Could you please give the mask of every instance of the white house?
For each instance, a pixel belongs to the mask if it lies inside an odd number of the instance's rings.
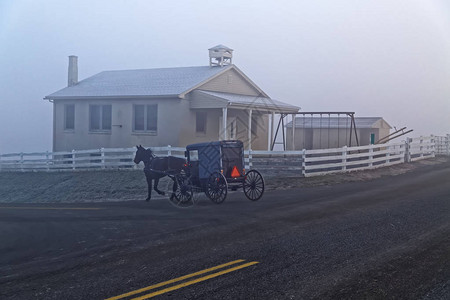
[[[77,56],[69,56],[69,71],[68,86],[45,97],[53,104],[53,151],[63,151],[75,149],[111,148],[130,147],[134,145],[141,144],[147,147],[168,145],[184,147],[188,144],[223,139],[241,139],[247,148],[258,149],[268,149],[275,114],[298,112],[298,107],[272,99],[237,67],[232,64],[232,49],[220,45],[209,49],[210,57],[209,66],[133,70],[105,71],[78,82]]]

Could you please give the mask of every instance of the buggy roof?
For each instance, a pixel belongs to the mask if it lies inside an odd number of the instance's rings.
[[[221,141],[216,141],[201,143],[191,144],[187,146],[186,147],[187,150],[195,150],[200,148],[209,147],[243,147],[243,145],[242,141],[238,140],[225,140]]]

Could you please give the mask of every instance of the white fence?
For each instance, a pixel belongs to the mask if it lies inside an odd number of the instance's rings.
[[[434,136],[436,152],[437,155],[445,155],[450,156],[450,134],[445,135],[447,136]]]
[[[392,165],[405,162],[405,151],[407,147],[405,143],[396,143],[398,144],[378,145],[374,145],[313,150],[293,151],[287,151],[279,153],[275,153],[258,151],[251,151],[250,156],[251,168],[262,169],[275,174],[280,173],[286,173],[285,170],[295,170],[297,175],[310,176],[314,176],[346,171],[368,169],[384,166]],[[268,168],[264,165],[259,165],[255,158],[264,159]],[[427,153],[423,152],[422,158],[434,156],[431,151]],[[278,160],[284,161],[280,164],[274,162]],[[281,165],[283,169],[279,169]]]
[[[246,169],[258,169],[264,173],[303,176],[313,176],[332,173],[374,168],[423,159],[433,157],[437,154],[450,155],[450,135],[443,137],[432,136],[409,139],[405,142],[355,147],[348,147],[329,149],[293,151],[245,151],[245,159]],[[0,156],[0,171],[65,171],[111,169],[141,169],[143,164],[135,165],[133,161],[136,148],[105,148],[90,150],[75,150],[68,152],[19,153],[4,154]],[[166,146],[168,147],[151,147],[155,154],[160,156],[169,155],[184,157],[185,148]]]
[[[136,148],[100,148],[102,149],[84,150],[74,150],[67,152],[19,153],[4,154],[0,156],[0,171],[51,171],[105,169],[134,169],[143,168],[143,164],[137,165],[133,162]],[[173,147],[169,146],[165,147],[154,147],[152,149],[156,155],[171,155],[185,158],[184,157],[185,148]]]
[[[450,155],[449,148],[449,140],[450,134],[446,137],[438,137],[432,136],[428,137],[410,138],[404,142],[363,146],[313,150],[291,151],[246,151],[247,159],[250,168],[254,168],[274,175],[278,174],[312,176],[357,170],[370,169],[423,159],[433,157],[438,154]]]

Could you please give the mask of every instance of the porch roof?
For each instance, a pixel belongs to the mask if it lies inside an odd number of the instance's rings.
[[[191,101],[191,108],[223,108],[227,107],[233,109],[250,109],[259,111],[265,113],[295,113],[299,111],[300,107],[292,105],[266,97],[254,96],[245,95],[201,90],[195,90],[193,93],[193,98]]]

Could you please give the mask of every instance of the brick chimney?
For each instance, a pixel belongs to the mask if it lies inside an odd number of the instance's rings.
[[[68,77],[68,85],[69,87],[77,84],[78,82],[78,64],[77,66],[78,57],[73,55],[72,55],[70,56],[69,57]]]

